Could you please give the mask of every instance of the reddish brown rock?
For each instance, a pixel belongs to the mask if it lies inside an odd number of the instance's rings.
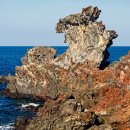
[[[125,71],[127,65],[129,66],[130,53],[128,55],[122,58],[121,61],[114,63],[110,66],[103,70],[99,70],[98,68],[94,68],[93,62],[88,62],[80,63],[72,65],[68,70],[60,68],[57,68],[57,66],[47,66],[48,71],[54,72],[57,76],[58,81],[52,82],[48,76],[47,82],[48,86],[43,92],[39,93],[39,97],[47,100],[44,107],[40,109],[38,113],[36,118],[30,122],[29,126],[27,126],[26,130],[40,130],[38,129],[52,130],[61,129],[68,130],[75,129],[84,130],[88,129],[93,130],[111,130],[115,129],[124,130],[130,128],[129,123],[130,113],[129,115],[130,109],[130,88],[129,90],[130,77],[129,79],[130,69],[125,72],[125,77],[124,81],[120,80],[120,75],[121,71]],[[50,84],[54,84],[49,88],[49,81],[51,81]]]
[[[101,65],[106,63],[107,55],[107,48],[110,44],[111,40],[117,36],[115,32],[106,30],[105,29],[101,22],[95,22],[99,15],[101,11],[97,8],[89,7],[84,9],[81,14],[76,14],[68,16],[60,21],[57,25],[57,32],[65,32],[67,42],[70,42],[70,46],[68,50],[62,55],[55,58],[55,50],[51,48],[34,48],[28,52],[26,56],[22,60],[24,64],[23,66],[16,67],[16,76],[14,81],[8,83],[8,93],[14,94],[17,97],[22,97],[38,98],[46,101],[44,107],[40,108],[35,119],[31,120],[27,124],[26,130],[88,130],[125,130],[130,128],[130,83],[130,51],[127,56],[122,57],[121,60],[110,65],[103,70],[99,69]],[[23,124],[25,123],[21,123],[21,128]],[[86,40],[84,39],[89,38]]]

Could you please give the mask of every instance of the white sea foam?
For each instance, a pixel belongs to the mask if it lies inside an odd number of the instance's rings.
[[[13,130],[15,128],[11,125],[14,125],[10,123],[11,124],[5,125],[0,126],[0,130]]]
[[[38,104],[33,103],[30,103],[26,104],[21,104],[23,105],[20,107],[25,108],[27,107],[30,106],[38,107],[40,105]]]

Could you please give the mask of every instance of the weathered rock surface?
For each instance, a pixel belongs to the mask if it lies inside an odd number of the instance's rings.
[[[45,94],[52,98],[47,98],[47,100],[44,107],[40,109],[35,119],[31,121],[30,125],[27,128],[27,130],[78,130],[76,129],[83,130],[88,130],[86,129],[95,130],[125,130],[130,127],[129,124],[130,113],[129,115],[130,108],[129,110],[130,100],[130,88],[129,90],[130,82],[130,52],[128,55],[122,58],[120,62],[114,63],[108,67],[104,70],[99,70],[98,68],[94,68],[93,65],[94,63],[87,62],[81,63],[74,65],[68,70],[60,70],[59,79],[57,86],[51,88],[50,93]],[[44,98],[44,96],[41,92],[40,96]],[[52,95],[57,95],[54,99]],[[50,89],[48,86],[48,90]],[[54,72],[57,73],[59,72]]]
[[[117,37],[117,35],[115,31],[106,30],[105,27],[105,26],[101,21],[99,22],[95,22],[98,17],[99,17],[101,10],[99,10],[96,6],[95,8],[90,6],[91,7],[84,8],[82,11],[82,13],[76,14],[71,15],[59,20],[59,24],[58,22],[56,28],[57,33],[65,33],[65,42],[69,43],[69,47],[67,51],[62,55],[61,56],[56,58],[55,60],[57,63],[59,65],[63,67],[67,67],[71,65],[79,62],[83,62],[87,59],[95,62],[95,66],[99,67],[103,68],[102,67],[106,66],[106,65],[108,61],[109,54],[107,50],[108,47],[112,44],[112,40]]]
[[[25,57],[23,57],[21,61],[22,61],[23,65],[32,64],[32,63],[39,64],[46,64],[51,63],[54,59],[54,58],[56,55],[56,50],[52,48],[42,47],[36,47],[34,48],[29,50]]]
[[[16,82],[13,82],[9,84],[9,90],[16,95],[21,96],[26,94],[29,96],[34,95],[32,96],[36,96],[40,94],[38,93],[43,93],[42,95],[50,96],[52,98],[56,98],[56,93],[62,85],[58,85],[58,83],[60,79],[64,80],[66,80],[61,77],[59,78],[59,74],[56,74],[62,71],[67,71],[75,64],[87,62],[88,60],[94,63],[93,67],[101,67],[101,68],[107,65],[109,53],[108,53],[107,49],[112,43],[112,39],[116,38],[117,36],[116,32],[112,31],[106,30],[104,25],[100,22],[95,22],[96,20],[99,16],[101,11],[96,7],[95,8],[90,6],[91,7],[85,8],[83,9],[81,13],[77,14],[70,15],[63,19],[60,19],[59,22],[56,27],[56,31],[60,33],[61,32],[65,32],[65,41],[69,42],[69,47],[65,53],[57,57],[56,56],[56,50],[52,48],[41,47],[37,47],[30,50],[22,60],[23,66],[17,67],[16,68]],[[53,96],[49,94],[45,94],[48,93],[53,93]],[[67,72],[63,72],[62,76],[65,73]],[[53,87],[53,91],[55,92],[52,92],[52,86]],[[44,91],[45,93],[42,92]]]
[[[9,74],[8,76],[0,76],[0,83],[7,83],[13,81],[14,81],[15,78],[16,77]]]
[[[96,130],[125,130],[130,129],[130,60],[130,51],[127,56],[122,57],[119,62],[116,62],[110,65],[103,70],[99,69],[106,66],[108,55],[107,48],[111,45],[112,41],[118,35],[113,31],[105,30],[104,24],[103,26],[101,22],[95,22],[99,15],[101,11],[96,7],[89,7],[84,9],[83,9],[82,13],[71,15],[63,19],[61,19],[57,25],[56,29],[58,33],[65,32],[65,41],[69,42],[69,47],[63,55],[56,57],[56,51],[52,48],[37,47],[30,50],[22,60],[23,66],[16,67],[16,73],[15,80],[9,82],[8,87],[8,95],[11,94],[15,95],[15,97],[22,97],[38,98],[46,101],[44,107],[40,108],[37,114],[37,117],[30,121],[22,121],[22,123],[17,123],[16,128],[17,129],[23,128],[27,130]],[[27,126],[25,127],[26,122],[27,122]]]

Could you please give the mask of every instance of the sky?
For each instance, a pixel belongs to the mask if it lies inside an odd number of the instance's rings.
[[[101,8],[102,12],[98,21],[102,21],[106,25],[106,29],[111,30],[115,30],[119,36],[114,41],[114,46],[130,46],[130,0],[76,0],[0,0],[0,46],[64,46],[69,44],[65,43],[64,42],[64,34],[56,34],[55,29],[56,24],[60,18],[63,18],[68,15],[81,12],[82,8],[92,5],[93,6],[97,6],[100,10]]]

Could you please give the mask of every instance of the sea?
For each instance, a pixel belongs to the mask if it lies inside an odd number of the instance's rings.
[[[17,118],[22,117],[34,117],[36,114],[37,113],[27,110],[24,106],[31,104],[37,105],[41,103],[37,102],[32,101],[34,100],[16,99],[11,99],[6,97],[2,95],[2,91],[6,88],[7,84],[0,84],[0,130],[12,130],[14,125]],[[15,68],[16,66],[20,66],[22,65],[21,60],[21,58],[28,52],[26,51],[32,48],[32,46],[20,47],[16,46],[12,46],[10,47],[0,47],[0,75],[4,75],[7,76],[8,74],[15,75]],[[130,47],[128,46],[113,46],[109,48],[110,55],[110,59],[109,57],[111,63],[120,59],[120,57],[126,55],[130,49]],[[63,53],[68,48],[64,46],[54,46],[54,47],[57,51],[57,55],[59,55]]]

